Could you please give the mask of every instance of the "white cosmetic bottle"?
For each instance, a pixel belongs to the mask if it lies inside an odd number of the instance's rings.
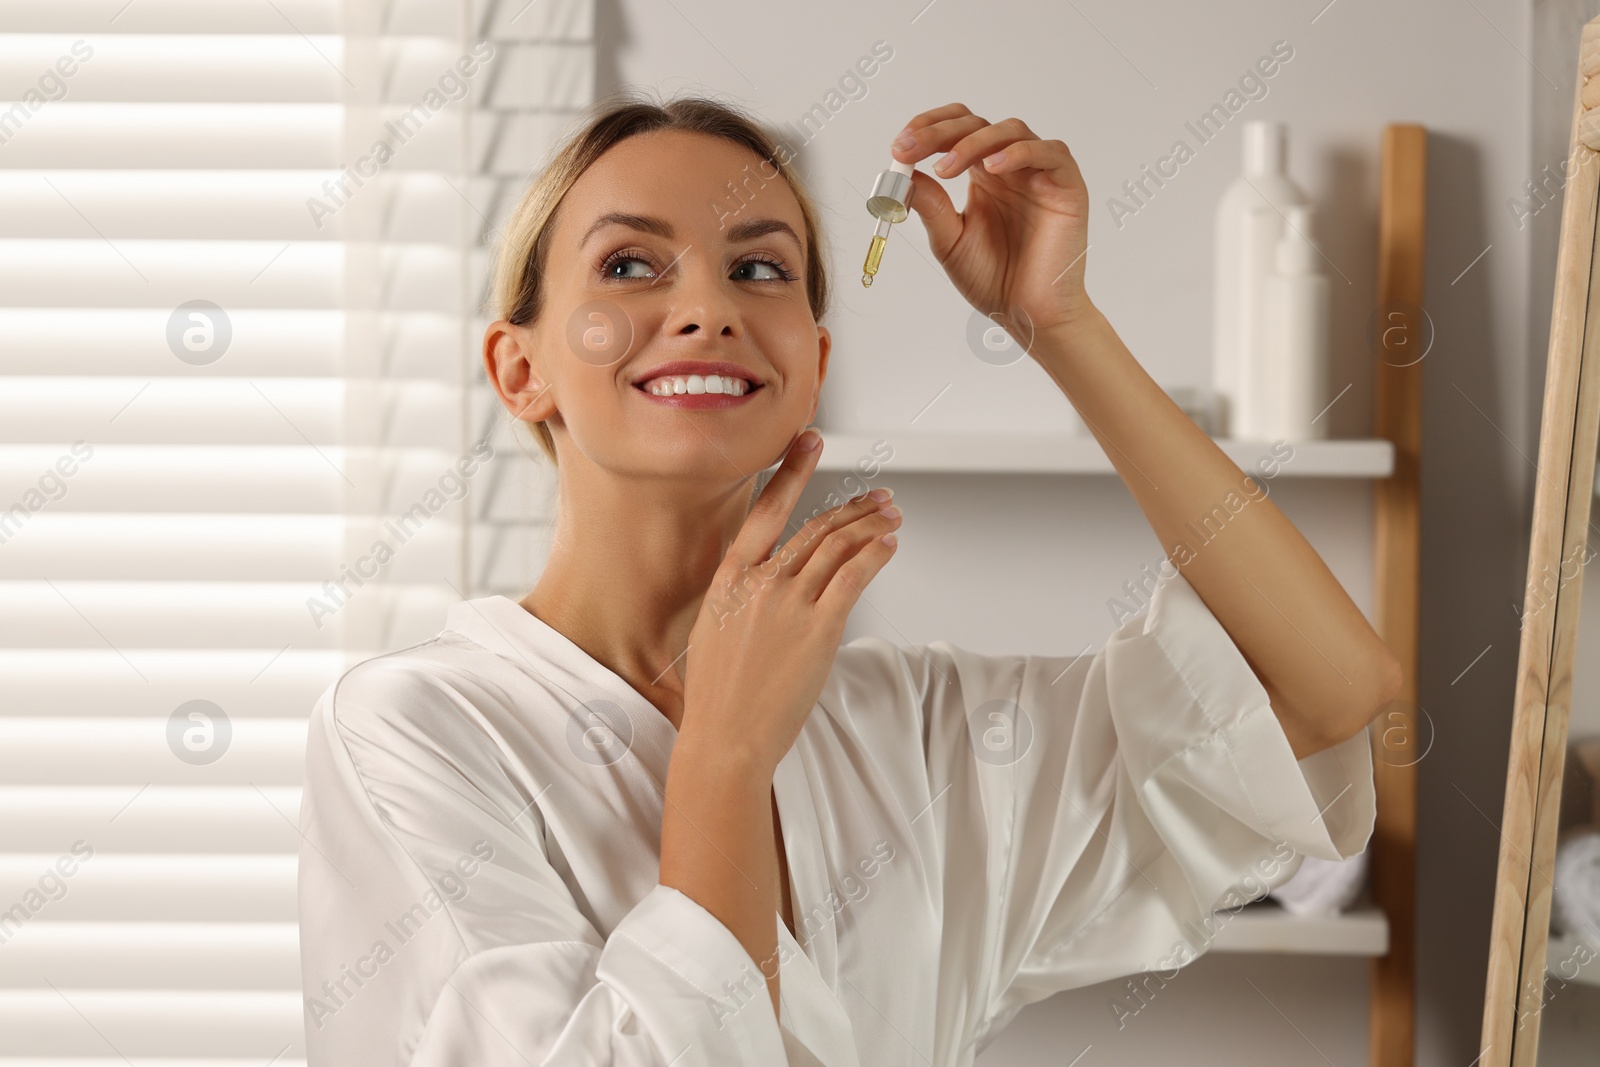
[[[1266,279],[1272,271],[1285,213],[1292,206],[1309,206],[1309,198],[1287,177],[1287,128],[1280,122],[1248,121],[1243,128],[1243,172],[1224,192],[1215,215],[1213,348],[1212,383],[1218,397],[1218,435],[1236,438],[1260,436],[1260,429],[1251,425],[1250,413],[1262,407],[1247,394],[1254,388],[1245,381],[1246,368],[1259,366],[1264,327],[1263,296]]]
[[[1295,206],[1288,208],[1285,231],[1275,247],[1274,273],[1268,277],[1264,295],[1265,314],[1264,349],[1257,376],[1263,384],[1261,409],[1247,412],[1250,423],[1259,428],[1262,439],[1295,441],[1326,438],[1327,421],[1317,420],[1323,406],[1330,345],[1330,280],[1320,269],[1319,256],[1311,239],[1311,209]]]

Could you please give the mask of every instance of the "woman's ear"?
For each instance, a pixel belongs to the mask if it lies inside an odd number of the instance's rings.
[[[817,385],[807,422],[808,426],[814,422],[820,399],[821,388],[826,375],[831,347],[831,334],[826,327],[818,326],[818,366]]]
[[[487,376],[509,412],[518,420],[531,423],[545,420],[556,412],[554,397],[537,364],[533,330],[502,319],[491,323],[486,329],[483,352]]]

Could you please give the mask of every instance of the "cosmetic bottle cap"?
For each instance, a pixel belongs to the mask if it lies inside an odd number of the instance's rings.
[[[1282,173],[1286,170],[1287,129],[1283,123],[1264,121],[1250,121],[1245,124],[1243,140],[1243,168],[1249,174]]]
[[[893,161],[890,167],[879,174],[867,202],[867,209],[874,217],[895,224],[902,222],[908,217],[911,195],[914,188],[910,177],[915,167],[911,164]]]

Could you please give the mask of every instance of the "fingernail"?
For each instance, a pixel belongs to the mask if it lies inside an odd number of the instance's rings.
[[[915,136],[905,133],[903,133],[892,142],[891,147],[895,149],[903,150],[912,147],[915,143]]]
[[[953,151],[947,153],[937,161],[934,168],[940,170],[945,170],[952,166],[956,160],[956,155]]]
[[[901,517],[902,513],[900,509],[896,506],[889,506],[880,512],[881,515],[892,520]]]
[[[799,448],[804,451],[814,450],[821,445],[821,435],[814,430],[808,429],[801,434],[797,443]]]
[[[870,491],[867,496],[876,501],[883,502],[890,500],[893,494],[893,489],[886,487],[879,487]]]
[[[1001,164],[1005,161],[1005,150],[998,151],[983,159],[985,166],[991,169]]]

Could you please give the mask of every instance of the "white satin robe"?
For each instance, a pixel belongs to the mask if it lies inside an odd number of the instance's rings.
[[[816,707],[774,777],[800,945],[777,915],[782,1009],[776,1017],[755,963],[727,928],[685,894],[657,883],[664,790],[675,728],[623,680],[508,597],[490,596],[455,604],[435,639],[354,666],[320,698],[311,717],[300,828],[299,916],[309,1067],[525,1067],[529,1065],[966,1065],[1026,1005],[1067,989],[1146,970],[1170,970],[1206,949],[1217,922],[1207,916],[1283,883],[1307,854],[1335,860],[1361,851],[1373,828],[1375,805],[1368,733],[1296,762],[1259,681],[1205,604],[1181,575],[1159,588],[1146,615],[1126,621],[1097,653],[1074,656],[979,655],[940,641],[908,648],[866,637],[842,645]]]

